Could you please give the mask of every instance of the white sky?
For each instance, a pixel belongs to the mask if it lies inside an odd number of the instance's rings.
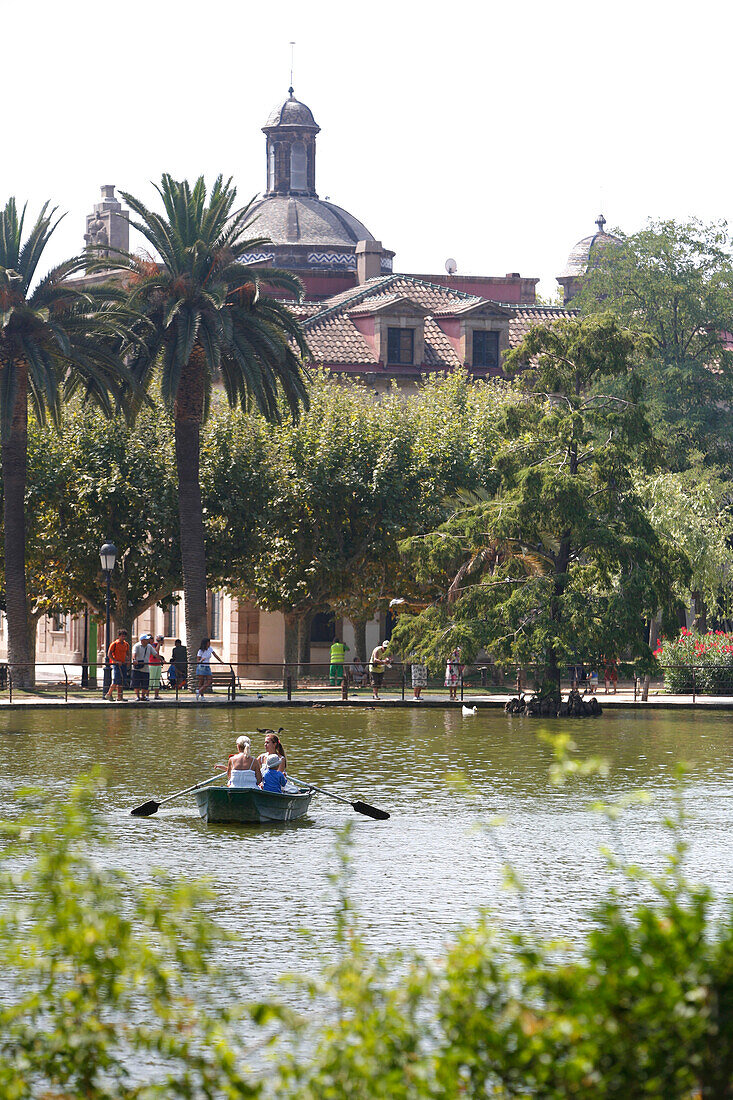
[[[223,0],[0,0],[3,103],[0,198],[28,199],[32,214],[47,196],[68,212],[49,259],[58,260],[83,247],[84,217],[99,198],[99,184],[112,183],[153,203],[151,181],[167,170],[175,176],[233,174],[243,200],[265,189],[265,139],[260,128],[289,85],[290,40],[295,40],[295,95],[311,107],[318,124],[317,190],[355,215],[396,254],[396,271],[443,272],[446,257],[456,257],[459,273],[539,275],[543,293],[551,293],[573,243],[594,230],[594,219],[602,209],[610,228],[638,229],[648,217],[726,219],[733,201],[729,131],[732,8],[720,4],[617,0],[616,5],[558,0],[455,0],[437,5],[411,0],[373,0],[369,3]]]

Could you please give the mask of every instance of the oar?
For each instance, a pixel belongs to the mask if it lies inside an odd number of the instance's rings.
[[[298,779],[291,775],[290,777],[293,781],[327,796],[333,799],[349,805],[357,812],[377,820],[386,820],[390,818],[390,813],[360,801],[352,802],[348,799],[307,782]]]
[[[132,816],[150,816],[156,813],[160,806],[177,798],[182,795],[198,789],[223,777],[219,774],[185,789],[179,791],[165,798],[160,801],[150,800],[139,806],[134,808],[130,812]]]

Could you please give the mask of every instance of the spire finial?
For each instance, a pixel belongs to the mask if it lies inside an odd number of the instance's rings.
[[[294,53],[295,41],[290,41],[291,53],[290,83],[290,86],[288,90],[291,97],[293,96],[294,92],[294,81],[293,77],[294,65]]]
[[[604,227],[606,223],[606,218],[600,213],[596,220],[596,224],[598,227],[598,233],[604,233]]]

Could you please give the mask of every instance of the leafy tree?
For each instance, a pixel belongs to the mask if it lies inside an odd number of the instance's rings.
[[[77,612],[85,606],[98,616],[104,616],[106,584],[99,560],[99,547],[110,538],[118,548],[118,561],[111,577],[111,613],[118,628],[125,626],[131,636],[133,620],[182,586],[172,424],[160,406],[143,409],[133,427],[120,417],[108,422],[98,411],[77,401],[68,406],[61,430],[57,434],[38,424],[31,427],[29,455],[29,586],[33,619],[53,610]]]
[[[26,538],[25,523],[29,398],[41,423],[48,414],[55,425],[59,422],[62,398],[80,387],[108,416],[113,409],[112,395],[119,399],[127,376],[113,349],[113,339],[121,334],[124,315],[116,305],[114,292],[106,287],[83,288],[67,280],[84,266],[85,261],[77,256],[54,267],[46,276],[36,282],[38,266],[58,222],[46,203],[24,240],[25,207],[19,215],[15,200],[11,198],[0,213],[0,364],[3,373],[0,388],[0,425],[2,440],[3,503],[6,599],[9,661],[14,680],[19,687],[33,686],[35,653],[30,652],[28,606],[25,569]]]
[[[731,571],[731,546],[733,542],[733,518],[730,499],[731,484],[700,460],[686,470],[675,472],[657,472],[636,477],[636,486],[651,522],[659,536],[677,547],[684,555],[691,568],[690,578],[676,587],[675,594],[682,604],[688,605],[691,592],[696,612],[696,626],[703,634],[707,628],[707,611],[719,617],[729,617],[733,590],[733,575]]]
[[[268,242],[248,237],[249,208],[233,212],[237,190],[219,176],[207,198],[203,176],[193,186],[164,174],[158,191],[165,214],[153,212],[131,194],[122,195],[138,218],[130,223],[144,236],[159,258],[157,262],[129,257],[130,303],[145,316],[128,356],[134,377],[146,386],[159,364],[162,399],[174,418],[186,632],[192,664],[189,682],[194,685],[195,650],[199,639],[208,633],[206,605],[207,582],[205,529],[200,480],[201,427],[208,414],[212,381],[221,379],[229,405],[247,408],[253,403],[268,420],[279,420],[282,414],[281,393],[294,417],[307,398],[300,356],[306,351],[300,328],[285,303],[265,292],[265,288],[284,289],[299,298],[303,289],[296,277],[284,271],[246,266],[242,257]]]
[[[653,221],[639,233],[622,237],[620,245],[605,249],[590,268],[577,301],[585,315],[610,312],[621,324],[647,337],[638,347],[637,369],[645,384],[649,415],[665,442],[672,466],[682,468],[688,463],[690,452],[704,453],[712,463],[730,465],[733,450],[733,264],[725,223],[704,224],[696,219],[687,223]]]
[[[650,656],[642,617],[670,601],[674,578],[683,572],[683,561],[658,538],[633,487],[632,464],[646,449],[650,434],[639,400],[639,383],[632,368],[635,340],[611,319],[590,319],[534,328],[506,359],[506,370],[520,374],[518,400],[504,410],[498,430],[503,439],[495,454],[484,498],[460,509],[432,535],[406,541],[421,580],[449,571],[455,578],[445,598],[415,617],[403,616],[394,637],[404,651],[415,649],[429,660],[461,644],[468,659],[483,647],[501,661],[544,665],[546,677],[556,684],[560,667],[579,653]],[[623,397],[603,392],[606,379],[623,385]]]
[[[132,426],[120,418],[108,421],[97,410],[75,400],[68,405],[60,432],[31,421],[29,432],[27,569],[29,590],[29,618],[33,629],[42,615],[61,610],[74,613],[86,606],[97,616],[104,616],[106,584],[97,549],[109,537],[118,547],[119,557],[111,578],[112,616],[117,626],[132,630],[133,621],[154,605],[164,603],[182,587],[173,423],[160,403],[143,408]],[[232,557],[253,553],[252,535],[259,510],[264,506],[265,485],[262,422],[253,417],[233,416],[216,401],[202,438],[202,485],[208,549],[212,581],[224,587],[230,582]]]
[[[398,552],[398,542],[408,534],[429,529],[447,515],[446,498],[459,485],[473,485],[496,436],[495,413],[506,398],[505,388],[472,383],[463,374],[429,382],[418,394],[406,397],[395,390],[377,400],[367,387],[347,386],[323,374],[312,384],[310,409],[297,424],[283,423],[271,432],[269,495],[259,534],[260,553],[236,563],[240,580],[234,589],[267,610],[281,610],[286,616],[286,661],[305,659],[303,639],[313,613],[330,607],[358,624],[367,621],[396,594],[410,594],[413,581]]]

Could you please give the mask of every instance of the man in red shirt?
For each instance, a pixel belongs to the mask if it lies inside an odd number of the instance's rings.
[[[118,702],[123,700],[124,672],[129,660],[130,648],[127,639],[127,631],[123,629],[118,632],[116,640],[111,643],[108,653],[112,673],[112,677],[109,690],[105,696],[107,700],[112,701],[112,694],[116,686]]]

